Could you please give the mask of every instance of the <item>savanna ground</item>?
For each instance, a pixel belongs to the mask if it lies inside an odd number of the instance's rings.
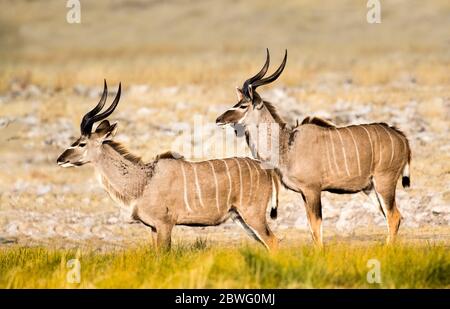
[[[449,287],[450,199],[450,6],[447,0],[382,2],[382,24],[367,24],[365,1],[250,1],[100,1],[82,2],[82,24],[67,24],[65,1],[0,1],[0,287],[381,287]],[[265,47],[271,48],[272,70],[280,63],[285,47],[289,52],[287,68],[277,82],[260,90],[261,95],[276,105],[282,115],[291,124],[308,115],[322,116],[340,124],[384,121],[399,127],[409,137],[413,153],[412,170],[412,187],[406,191],[399,186],[397,198],[403,218],[397,247],[384,247],[385,228],[383,216],[363,195],[323,195],[325,250],[317,251],[311,245],[302,201],[295,193],[282,191],[278,220],[269,222],[281,240],[280,252],[270,255],[254,245],[240,229],[231,222],[212,228],[175,228],[175,251],[165,254],[154,253],[149,243],[149,231],[143,226],[126,224],[113,204],[96,182],[91,168],[61,169],[54,164],[58,154],[78,136],[80,119],[98,100],[104,77],[108,80],[112,92],[121,80],[123,91],[121,103],[111,119],[119,122],[118,140],[148,161],[158,153],[187,144],[198,147],[191,139],[194,124],[203,123],[199,135],[209,145],[215,145],[225,136],[233,136],[212,124],[216,117],[235,102],[234,88],[259,69],[263,63]],[[242,140],[231,153],[207,148],[201,154],[183,151],[187,158],[196,159],[248,154]],[[82,267],[80,284],[68,284],[66,261],[78,256]],[[369,284],[366,279],[369,259],[381,261],[382,284]]]

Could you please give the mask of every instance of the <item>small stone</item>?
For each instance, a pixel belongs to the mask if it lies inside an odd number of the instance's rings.
[[[40,196],[44,195],[50,192],[52,188],[53,187],[49,184],[47,185],[38,185],[36,189],[36,193],[39,197]]]
[[[117,224],[119,221],[117,217],[111,217],[107,219],[107,224],[112,225]]]
[[[6,233],[6,234],[10,235],[14,235],[18,234],[19,230],[18,225],[15,223],[9,223],[6,227],[5,231]]]

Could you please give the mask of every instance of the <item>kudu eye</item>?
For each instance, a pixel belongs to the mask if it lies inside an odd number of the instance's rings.
[[[240,108],[243,109],[244,109],[248,108],[248,105],[241,105]]]
[[[86,143],[81,143],[80,142],[79,147],[85,147],[86,145]]]

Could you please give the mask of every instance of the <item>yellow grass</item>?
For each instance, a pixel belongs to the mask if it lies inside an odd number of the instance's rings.
[[[171,253],[156,253],[150,247],[142,246],[138,248],[101,253],[90,250],[81,251],[69,250],[56,250],[41,248],[9,248],[0,251],[0,287],[5,288],[248,288],[434,288],[450,288],[448,274],[450,270],[450,260],[447,247],[440,245],[426,245],[402,244],[392,247],[377,245],[367,246],[333,243],[323,250],[318,250],[306,245],[286,248],[272,255],[256,247],[229,248],[223,247],[209,247],[201,240],[191,246],[177,246]],[[67,264],[70,259],[78,259],[80,267],[79,277],[74,274],[73,264]],[[373,276],[374,267],[379,267],[379,277]],[[80,278],[79,283],[73,283],[73,278]]]

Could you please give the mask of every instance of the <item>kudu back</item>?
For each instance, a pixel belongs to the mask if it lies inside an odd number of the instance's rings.
[[[313,239],[318,245],[322,245],[322,235],[321,224],[322,220],[321,191],[327,191],[337,193],[354,193],[362,191],[371,197],[387,220],[389,233],[388,242],[396,237],[401,219],[395,200],[396,183],[403,174],[402,185],[407,188],[410,182],[409,169],[411,158],[411,152],[408,140],[400,130],[384,123],[375,123],[338,127],[327,121],[313,117],[308,117],[294,128],[290,128],[278,113],[272,104],[262,99],[254,89],[276,80],[284,69],[287,59],[287,50],[281,66],[270,77],[265,77],[269,64],[269,51],[267,50],[266,62],[258,74],[245,81],[243,87],[237,89],[238,103],[218,117],[216,121],[217,125],[231,125],[237,130],[244,130],[247,142],[256,158],[280,171],[282,183],[288,188],[302,194]]]
[[[81,137],[60,155],[56,162],[63,167],[79,166],[89,163],[93,164],[98,180],[114,201],[129,210],[133,219],[141,222],[150,227],[157,247],[162,248],[169,248],[171,243],[171,233],[174,225],[201,226],[210,226],[219,225],[231,217],[241,223],[248,233],[261,242],[269,249],[275,249],[278,241],[267,224],[266,213],[268,205],[272,206],[271,217],[275,218],[278,204],[279,176],[272,170],[263,169],[259,161],[249,158],[231,158],[194,162],[188,161],[178,155],[168,152],[157,156],[153,161],[145,163],[138,157],[131,154],[120,144],[112,140],[117,130],[117,123],[111,124],[105,119],[113,112],[119,102],[121,90],[120,84],[117,95],[110,107],[104,112],[100,113],[106,101],[107,87],[105,80],[103,96],[97,106],[83,117],[81,124]],[[91,132],[94,123],[102,120],[95,130]]]

